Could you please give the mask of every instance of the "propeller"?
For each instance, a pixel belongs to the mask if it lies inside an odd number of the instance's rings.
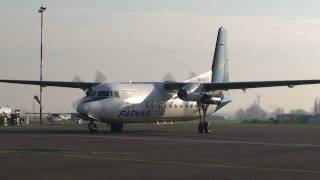
[[[71,106],[73,110],[77,111],[77,107],[81,101],[84,97],[84,96],[80,98],[71,103]]]
[[[81,78],[77,75],[72,79],[72,82],[83,82]]]
[[[197,76],[198,76],[198,74],[190,70],[189,73],[189,79],[191,79]]]
[[[107,79],[105,75],[100,71],[96,71],[95,80],[95,82],[100,83],[102,83],[106,81]]]
[[[98,83],[102,83],[106,81],[107,79],[105,75],[100,71],[97,70],[95,74],[95,78],[94,82]],[[79,98],[73,102],[71,104],[72,109],[76,111],[78,104],[87,96],[81,96],[83,97]],[[81,77],[77,75],[73,78],[72,82],[85,82],[80,78]]]
[[[94,82],[98,83],[102,83],[106,81],[107,79],[105,75],[100,71],[97,70],[95,74],[95,77]],[[85,82],[79,77],[81,76],[77,75],[72,79],[72,82]]]
[[[167,72],[169,73],[166,73],[164,77],[163,76],[162,81],[175,81],[175,79],[172,74],[173,73]]]

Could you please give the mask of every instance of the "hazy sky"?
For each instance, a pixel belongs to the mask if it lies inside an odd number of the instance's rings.
[[[0,57],[1,61],[0,79],[20,79],[35,80],[39,79],[40,14],[36,12],[42,3],[49,7],[45,13],[44,42],[44,80],[71,81],[75,75],[80,75],[84,81],[92,81],[96,70],[100,70],[108,77],[108,81],[127,81],[131,78],[135,81],[160,81],[167,72],[171,72],[178,81],[187,79],[190,70],[199,73],[208,71],[211,66],[217,31],[221,25],[227,29],[228,41],[230,80],[237,81],[307,79],[320,79],[320,1],[310,0],[303,1],[299,0],[241,0],[218,0],[116,0],[112,1],[102,0],[50,0],[44,1],[32,0],[28,1],[8,0],[0,0]],[[315,96],[320,98],[320,85],[298,86],[294,89],[284,88],[251,89],[245,94],[241,91],[233,91],[233,103],[224,108],[222,112],[229,112],[241,107],[246,107],[254,101],[257,95],[261,95],[261,104],[264,109],[271,110],[277,107],[285,107],[286,110],[300,108],[311,110]],[[0,84],[0,105],[10,105],[16,108],[32,110],[32,96],[38,94],[39,88],[30,86]],[[44,88],[44,106],[46,111],[67,111],[71,103],[83,95],[82,90],[62,88]]]

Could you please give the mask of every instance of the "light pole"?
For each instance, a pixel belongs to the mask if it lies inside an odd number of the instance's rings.
[[[35,101],[34,103],[35,99],[33,97],[33,103],[32,101],[33,105],[32,103],[33,107],[33,117],[35,120]]]
[[[41,80],[40,89],[40,117],[39,119],[41,125],[42,122],[42,94],[42,67],[43,51],[43,40],[42,36],[43,32],[43,14],[46,9],[47,8],[42,5],[39,9],[38,11],[41,15],[41,35],[40,56],[40,82]]]

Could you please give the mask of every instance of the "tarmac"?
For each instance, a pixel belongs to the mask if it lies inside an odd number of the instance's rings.
[[[150,124],[128,125],[124,133],[112,133],[105,127],[95,134],[88,134],[86,127],[62,126],[51,126],[20,128],[16,127],[0,127],[0,180],[12,179],[16,180],[23,179],[59,180],[104,179],[176,179],[218,180],[251,179],[282,179],[320,179],[320,126],[302,125],[234,125],[218,124],[213,127],[213,134],[197,134],[196,129],[196,124],[189,123],[160,126]]]

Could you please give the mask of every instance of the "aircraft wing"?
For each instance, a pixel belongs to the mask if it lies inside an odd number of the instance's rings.
[[[291,88],[297,85],[319,84],[320,84],[320,80],[286,80],[284,81],[261,81],[241,82],[235,82],[215,83],[199,83],[199,85],[203,87],[204,91],[226,90],[236,89],[240,89],[245,90],[251,88],[273,87],[282,86],[287,86]],[[186,85],[191,83],[168,82],[165,82],[164,87],[167,90],[178,90],[182,88]]]
[[[273,87],[282,86],[287,86],[291,88],[297,85],[320,84],[320,80],[287,80],[283,81],[262,81],[240,82],[236,82],[214,83],[197,83],[203,87],[204,91],[226,90],[235,89],[241,89],[243,90],[251,88]],[[55,81],[42,81],[20,80],[6,80],[0,79],[0,82],[7,83],[21,84],[34,85],[41,85],[44,87],[49,86],[60,87],[77,88],[84,89],[89,89],[93,86],[100,84],[95,82],[77,82]],[[167,90],[178,90],[189,84],[193,84],[195,83],[173,82],[164,82],[164,88]]]
[[[75,88],[79,88],[85,90],[85,89],[89,89],[93,86],[100,84],[101,83],[89,82],[73,82],[55,81],[40,81],[22,80],[6,80],[0,79],[0,82],[7,83],[21,84],[34,85],[40,85],[44,87],[49,86],[62,87]]]

